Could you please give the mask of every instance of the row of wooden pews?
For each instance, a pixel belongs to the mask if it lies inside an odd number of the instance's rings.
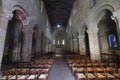
[[[71,54],[67,55],[69,54],[65,55],[65,58],[68,63],[69,66],[71,70],[73,75],[75,76],[76,80],[120,80],[120,68],[118,67],[117,67],[116,63],[108,63],[101,61],[97,61],[91,60],[85,56],[82,56],[78,54],[73,54],[69,55]]]
[[[54,57],[53,56],[49,56],[45,55],[40,57],[34,58],[30,61],[32,62],[26,63],[18,63],[11,65],[14,66],[13,68],[5,70],[2,70],[3,77],[1,78],[0,79],[1,80],[47,80],[49,71],[50,71],[50,69],[54,60]]]

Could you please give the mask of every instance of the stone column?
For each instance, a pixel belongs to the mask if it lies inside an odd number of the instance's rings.
[[[6,31],[7,31],[8,22],[9,20],[6,17],[1,16],[2,14],[0,14],[0,69],[1,69],[1,64],[2,64],[2,57],[3,57],[4,45],[5,44]],[[1,73],[1,72],[0,73]],[[0,74],[1,75],[1,74]]]
[[[29,46],[28,49],[28,56],[27,57],[29,62],[31,60],[32,48],[32,35],[33,33],[31,29],[29,32],[29,36],[28,34],[29,37],[27,46],[28,45]]]
[[[98,24],[96,19],[94,17],[96,16],[92,13],[90,13],[89,16],[89,21],[87,25],[88,25],[88,30],[87,31],[89,39],[89,44],[90,52],[90,56],[92,60],[101,60],[100,48],[99,45],[98,32]]]
[[[49,42],[48,47],[48,52],[50,52],[51,46]]]
[[[74,52],[74,40],[72,38],[72,52]]]
[[[119,41],[120,43],[120,9],[116,11],[113,13],[113,19],[116,23],[118,33]],[[119,47],[120,47],[120,46],[119,45]]]
[[[79,45],[80,47],[79,42],[79,37],[77,35],[77,42],[78,50],[78,54],[80,54],[80,52]]]
[[[48,45],[48,40],[46,40],[45,52],[46,54],[48,52],[49,44]]]
[[[73,39],[74,47],[74,53],[78,53],[78,43],[77,39]]]
[[[79,45],[80,55],[86,55],[85,42],[84,36],[85,37],[82,33],[78,38],[79,40]]]
[[[72,40],[70,40],[70,48],[70,52],[72,52]],[[67,45],[68,47],[69,45],[69,44]]]
[[[101,35],[101,34],[98,35],[99,39],[100,51],[102,53],[108,53],[109,46],[108,41],[108,36],[105,34]]]
[[[63,45],[63,48],[67,51],[71,52],[72,50],[72,44],[70,39],[68,39],[65,41],[65,45]]]
[[[50,50],[50,43],[49,39],[47,39],[46,50],[46,52],[49,52]]]
[[[43,54],[42,53],[41,50],[42,52],[42,46],[41,48],[42,42],[42,36],[40,36],[39,39],[39,55]]]
[[[41,51],[41,37],[38,36],[37,43],[37,55],[40,55]]]
[[[50,44],[51,47],[50,50],[52,53],[53,49],[53,46],[51,42],[51,46]]]
[[[22,56],[22,61],[25,62],[29,62],[31,58],[32,48],[32,32],[28,31],[23,33],[24,36],[23,37],[22,49],[21,58]]]
[[[115,20],[117,27],[118,34],[119,40],[118,48],[119,47],[120,49],[120,9],[116,10],[113,14],[114,18],[113,16],[113,20]],[[116,54],[118,54],[119,56],[120,59],[120,55],[119,52],[120,54],[120,50],[116,50]]]
[[[52,50],[53,48],[52,42],[50,45],[50,52],[54,51]]]
[[[28,48],[27,50],[28,46],[26,45],[27,43],[28,38],[27,34],[28,36],[27,32],[23,32],[23,37],[22,48],[21,59],[24,63],[26,61],[26,57],[28,54]]]
[[[50,53],[52,50],[52,44],[50,42],[49,49]]]
[[[47,40],[46,42],[46,37],[43,37],[42,48],[42,54],[45,54],[46,52],[46,44]]]
[[[41,48],[40,46],[41,50],[41,54],[43,54],[43,41],[44,39],[43,38],[45,37],[41,36]]]
[[[97,32],[95,33],[93,33],[92,31],[88,33],[89,37],[90,49],[90,53],[92,61],[93,60],[101,60],[101,58],[99,46],[98,36]]]
[[[35,55],[37,56],[39,52],[39,37],[38,33],[35,33],[36,44],[35,45]]]

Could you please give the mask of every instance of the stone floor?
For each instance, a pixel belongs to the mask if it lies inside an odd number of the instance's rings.
[[[51,68],[50,72],[49,73],[48,80],[75,80],[74,76],[72,76],[72,74],[67,64],[64,60],[65,59],[60,58],[56,58],[55,62],[54,62],[52,67]]]

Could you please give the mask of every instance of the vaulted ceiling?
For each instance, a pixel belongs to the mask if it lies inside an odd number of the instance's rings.
[[[69,19],[69,18],[71,11],[71,10],[73,6],[74,0],[44,0],[46,9],[47,11],[48,16],[51,26],[56,26],[58,24],[65,26],[66,26]]]

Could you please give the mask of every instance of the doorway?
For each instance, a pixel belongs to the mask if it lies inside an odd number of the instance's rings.
[[[88,57],[90,57],[90,53],[89,40],[89,36],[87,31],[88,29],[86,27],[85,31],[84,36],[85,34],[85,38],[83,39],[85,39],[85,43],[86,55]]]

